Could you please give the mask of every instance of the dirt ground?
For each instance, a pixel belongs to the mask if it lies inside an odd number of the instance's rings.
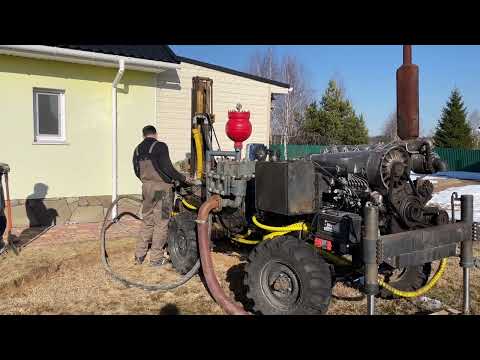
[[[0,259],[0,314],[149,314],[158,315],[181,314],[225,314],[213,300],[205,288],[200,277],[196,276],[186,284],[172,291],[160,292],[150,292],[134,288],[128,288],[112,279],[104,270],[100,261],[99,241],[94,237],[65,235],[61,238],[51,241],[39,239],[31,243],[22,250],[19,256],[9,252]],[[148,261],[143,266],[133,266],[132,257],[136,235],[127,222],[114,225],[121,228],[108,243],[109,259],[114,269],[134,280],[151,283],[162,282],[179,278],[169,265],[160,269],[148,267]],[[212,255],[222,287],[237,301],[244,301],[244,290],[242,284],[242,272],[245,262],[246,250],[228,244],[219,244]],[[441,301],[443,306],[460,310],[462,297],[462,277],[457,258],[450,258],[444,276],[426,296]],[[337,315],[364,314],[366,309],[366,301],[357,290],[338,283],[333,290],[334,295],[328,313]],[[377,300],[377,310],[379,314],[423,314],[427,312],[418,303],[405,299],[388,301]],[[474,269],[471,276],[472,296],[472,309],[475,314],[480,314],[480,270]],[[454,180],[443,180],[435,185],[437,191],[449,187],[466,185],[470,182]],[[474,256],[480,256],[480,247],[476,247]],[[438,265],[437,261],[433,266],[434,272]]]

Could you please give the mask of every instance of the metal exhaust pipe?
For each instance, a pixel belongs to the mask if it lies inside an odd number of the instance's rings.
[[[398,69],[396,74],[397,86],[397,129],[398,135],[401,140],[411,140],[419,137],[419,70],[418,66],[412,63],[412,45],[403,45],[403,65]]]

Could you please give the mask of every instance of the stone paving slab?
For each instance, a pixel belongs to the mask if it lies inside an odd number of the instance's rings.
[[[50,245],[58,243],[72,242],[77,241],[99,240],[102,223],[98,222],[94,223],[74,224],[63,224],[53,226],[42,234],[45,229],[40,227],[34,228],[14,228],[11,233],[16,237],[15,242],[24,243],[28,242],[37,236],[35,240],[28,245],[29,247]],[[138,236],[141,228],[141,222],[134,220],[124,220],[110,228],[108,235],[109,238],[117,238],[131,236]]]

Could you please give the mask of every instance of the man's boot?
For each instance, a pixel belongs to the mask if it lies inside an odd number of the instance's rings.
[[[159,267],[164,265],[169,262],[168,261],[165,257],[163,257],[159,259],[158,260],[150,261],[150,266],[155,267]]]
[[[144,261],[146,256],[140,257],[136,257],[135,255],[135,265],[141,265]]]

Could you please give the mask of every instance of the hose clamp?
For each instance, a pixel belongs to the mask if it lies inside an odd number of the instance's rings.
[[[195,222],[198,224],[205,224],[208,222],[205,220],[200,220],[196,219]]]

